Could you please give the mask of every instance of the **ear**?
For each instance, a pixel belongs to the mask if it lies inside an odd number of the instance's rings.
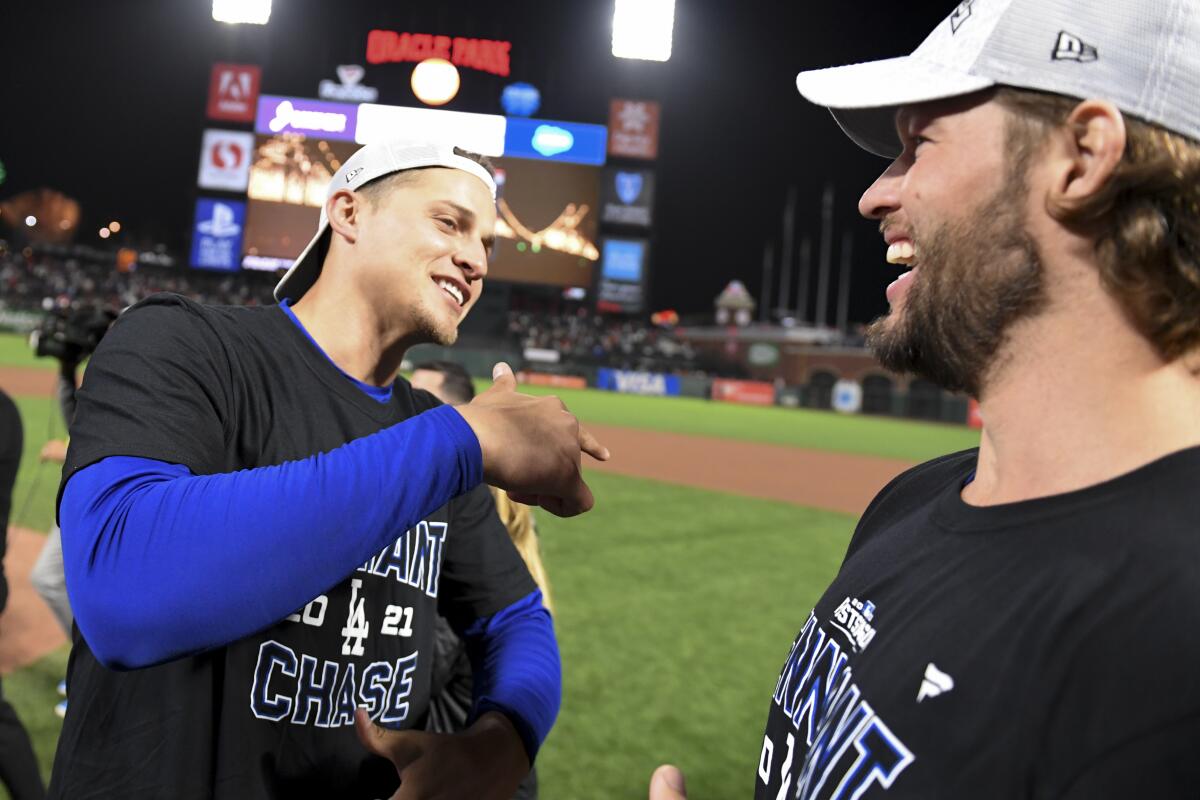
[[[338,189],[326,202],[325,208],[332,232],[352,244],[357,240],[364,206],[367,199],[347,189]]]
[[[1104,189],[1124,154],[1127,134],[1123,115],[1111,102],[1096,100],[1085,100],[1075,107],[1065,122],[1063,144],[1063,168],[1052,187],[1050,201],[1056,205],[1073,205],[1095,195]]]

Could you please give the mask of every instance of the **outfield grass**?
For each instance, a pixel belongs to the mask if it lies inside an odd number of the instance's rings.
[[[855,520],[849,516],[592,472],[588,479],[601,502],[592,513],[568,521],[539,515],[544,554],[556,602],[556,619],[565,669],[564,706],[557,725],[538,759],[543,796],[549,800],[644,798],[650,773],[659,763],[674,762],[685,770],[692,800],[741,798],[751,796],[770,696],[791,643],[816,599],[837,570]]]
[[[9,333],[0,333],[0,365],[20,367],[33,367],[51,370],[56,369],[58,363],[52,358],[37,358],[29,346],[27,336]]]
[[[690,398],[644,397],[597,390],[550,389],[528,386],[521,390],[533,394],[556,394],[583,422],[639,428],[693,435],[703,435],[813,449],[920,461],[979,445],[979,433],[965,426],[917,422],[892,418],[841,414],[835,412],[779,407],[755,407]]]
[[[21,463],[13,493],[13,505],[10,523],[40,531],[46,531],[53,521],[55,500],[62,467],[59,463],[40,463],[39,453],[46,441],[52,438],[62,438],[66,436],[65,426],[56,400],[46,398],[18,397],[14,398],[22,418],[24,430],[24,445]]]

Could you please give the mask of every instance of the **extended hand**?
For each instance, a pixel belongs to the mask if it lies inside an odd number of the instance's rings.
[[[46,442],[40,452],[40,458],[41,462],[52,461],[59,463],[64,463],[66,459],[67,444],[64,440],[53,439]]]
[[[590,510],[595,501],[580,472],[581,452],[600,460],[607,460],[610,452],[585,430],[557,397],[536,397],[517,393],[515,377],[507,364],[501,363],[494,368],[494,385],[467,405],[456,407],[478,437],[483,455],[485,482],[507,491],[517,501],[540,506],[559,516],[568,517]]]
[[[656,769],[651,778],[649,790],[649,800],[687,800],[686,787],[683,774],[678,768],[671,765],[663,765]]]
[[[530,768],[524,745],[506,717],[494,712],[486,713],[467,730],[451,735],[410,730],[398,731],[376,726],[363,709],[356,712],[356,728],[360,741],[370,752],[389,759],[396,767],[402,784],[391,800],[509,800]]]

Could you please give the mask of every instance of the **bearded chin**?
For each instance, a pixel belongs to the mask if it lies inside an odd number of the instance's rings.
[[[926,379],[944,389],[980,398],[1013,325],[1040,312],[1046,301],[1039,255],[1015,210],[1021,205],[1002,193],[971,217],[982,221],[974,225],[950,224],[927,238],[935,244],[917,250],[922,253],[920,271],[908,289],[900,308],[870,324],[866,332],[867,344],[881,364],[889,370]]]

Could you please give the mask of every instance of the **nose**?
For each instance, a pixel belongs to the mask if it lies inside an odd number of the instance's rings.
[[[859,214],[870,219],[881,219],[900,208],[900,190],[907,166],[898,158],[880,175],[864,193],[858,203]]]
[[[477,241],[460,249],[453,257],[453,263],[462,270],[468,281],[480,280],[487,276],[488,264],[487,250],[481,242]]]

